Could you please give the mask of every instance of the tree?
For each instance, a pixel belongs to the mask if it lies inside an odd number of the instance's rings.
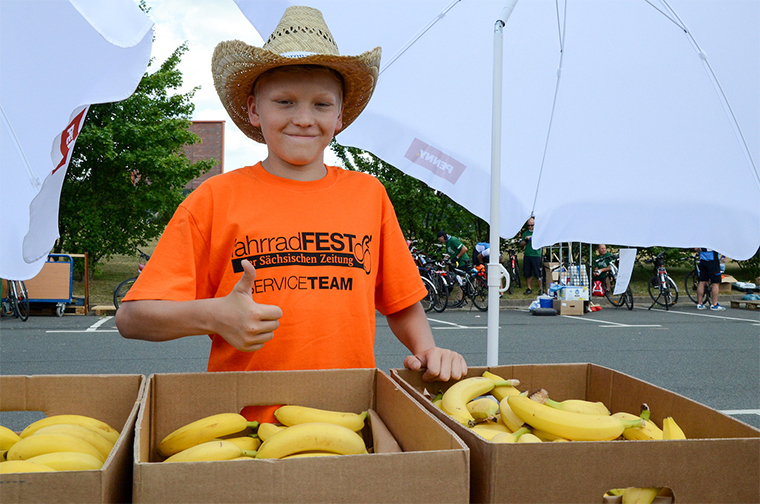
[[[88,252],[90,261],[94,264],[115,254],[133,255],[136,247],[144,246],[159,235],[183,198],[183,190],[186,183],[212,167],[216,161],[206,160],[191,164],[182,150],[183,145],[197,143],[200,139],[188,130],[194,106],[191,100],[197,88],[183,94],[169,94],[182,85],[182,73],[176,68],[188,46],[182,44],[153,74],[146,72],[133,95],[122,101],[91,106],[77,141],[62,189],[59,220],[60,236],[53,251]]]
[[[441,229],[463,240],[472,249],[476,241],[488,241],[488,223],[471,213],[444,194],[431,188],[422,182],[404,173],[370,153],[354,147],[343,146],[333,141],[330,146],[346,168],[371,174],[380,180],[394,206],[399,223],[407,239],[417,239],[419,243],[418,247],[422,250],[436,243],[436,234]]]

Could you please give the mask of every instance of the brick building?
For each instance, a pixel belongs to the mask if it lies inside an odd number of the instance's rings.
[[[207,159],[213,159],[217,160],[217,164],[209,171],[190,181],[184,188],[187,193],[191,192],[205,180],[214,175],[223,173],[224,169],[224,133],[225,121],[192,121],[189,130],[202,139],[200,143],[185,146],[184,150],[187,157],[191,163]]]

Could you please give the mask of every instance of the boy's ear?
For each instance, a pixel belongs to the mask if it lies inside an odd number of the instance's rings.
[[[341,109],[338,115],[336,124],[335,133],[336,134],[342,130],[343,126],[343,104],[341,104]]]
[[[260,117],[257,113],[256,108],[255,99],[254,95],[249,95],[247,102],[247,107],[249,120],[250,124],[256,127],[260,127],[261,125]]]

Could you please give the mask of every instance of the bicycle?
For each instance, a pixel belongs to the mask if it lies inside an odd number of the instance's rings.
[[[708,279],[703,292],[703,298],[700,303],[697,296],[699,280],[699,254],[694,255],[694,269],[686,276],[684,284],[685,290],[690,300],[696,304],[701,304],[706,306],[710,306],[711,288],[712,281]]]
[[[630,310],[632,310],[634,305],[632,290],[629,284],[626,291],[621,294],[617,295],[614,294],[619,268],[616,262],[619,258],[619,253],[615,254],[611,254],[614,260],[610,263],[610,270],[608,275],[605,279],[604,285],[604,295],[611,304],[617,308],[625,305]]]
[[[513,294],[514,288],[521,289],[521,283],[519,271],[519,265],[514,239],[505,244],[503,251],[507,253],[507,257],[505,261],[505,268],[508,274],[508,282],[505,289],[509,294]]]
[[[27,289],[24,282],[19,280],[6,280],[7,291],[6,296],[2,301],[2,314],[6,316],[14,316],[24,322],[28,320],[30,309],[30,304]]]
[[[648,308],[650,309],[656,304],[665,307],[667,311],[670,306],[674,306],[677,302],[679,293],[678,288],[675,282],[668,274],[664,264],[664,252],[660,252],[655,258],[646,260],[645,263],[654,263],[654,273],[647,283],[649,294],[653,301],[652,305]]]
[[[446,291],[446,282],[438,273],[435,269],[435,262],[430,259],[425,253],[418,250],[415,245],[418,240],[411,240],[409,243],[410,252],[418,268],[418,271],[428,292],[427,296],[421,302],[426,313],[434,310],[439,313],[444,311],[448,303],[448,294]]]
[[[118,310],[122,299],[124,298],[129,290],[137,279],[136,275],[118,284],[114,291],[113,298],[114,307]],[[138,276],[144,268],[146,263],[150,259],[150,255],[146,254],[138,249],[139,254],[142,261],[138,263]]]
[[[453,307],[463,307],[466,303],[469,298],[475,307],[480,311],[488,311],[488,288],[485,270],[479,270],[471,267],[469,273],[463,269],[457,268],[448,253],[444,255],[443,263],[447,265],[447,268],[453,278],[454,285],[450,295],[454,298]]]

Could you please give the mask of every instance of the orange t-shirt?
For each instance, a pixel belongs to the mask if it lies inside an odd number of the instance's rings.
[[[328,166],[325,178],[307,182],[289,180],[271,175],[259,164],[209,178],[183,201],[165,230],[155,252],[124,300],[190,300],[226,296],[242,276],[241,259],[249,259],[257,270],[252,292],[255,302],[278,305],[283,311],[279,327],[261,350],[252,353],[235,350],[220,336],[213,333],[208,371],[313,369],[374,367],[375,310],[387,315],[408,307],[423,298],[426,293],[383,185],[370,175]]]

